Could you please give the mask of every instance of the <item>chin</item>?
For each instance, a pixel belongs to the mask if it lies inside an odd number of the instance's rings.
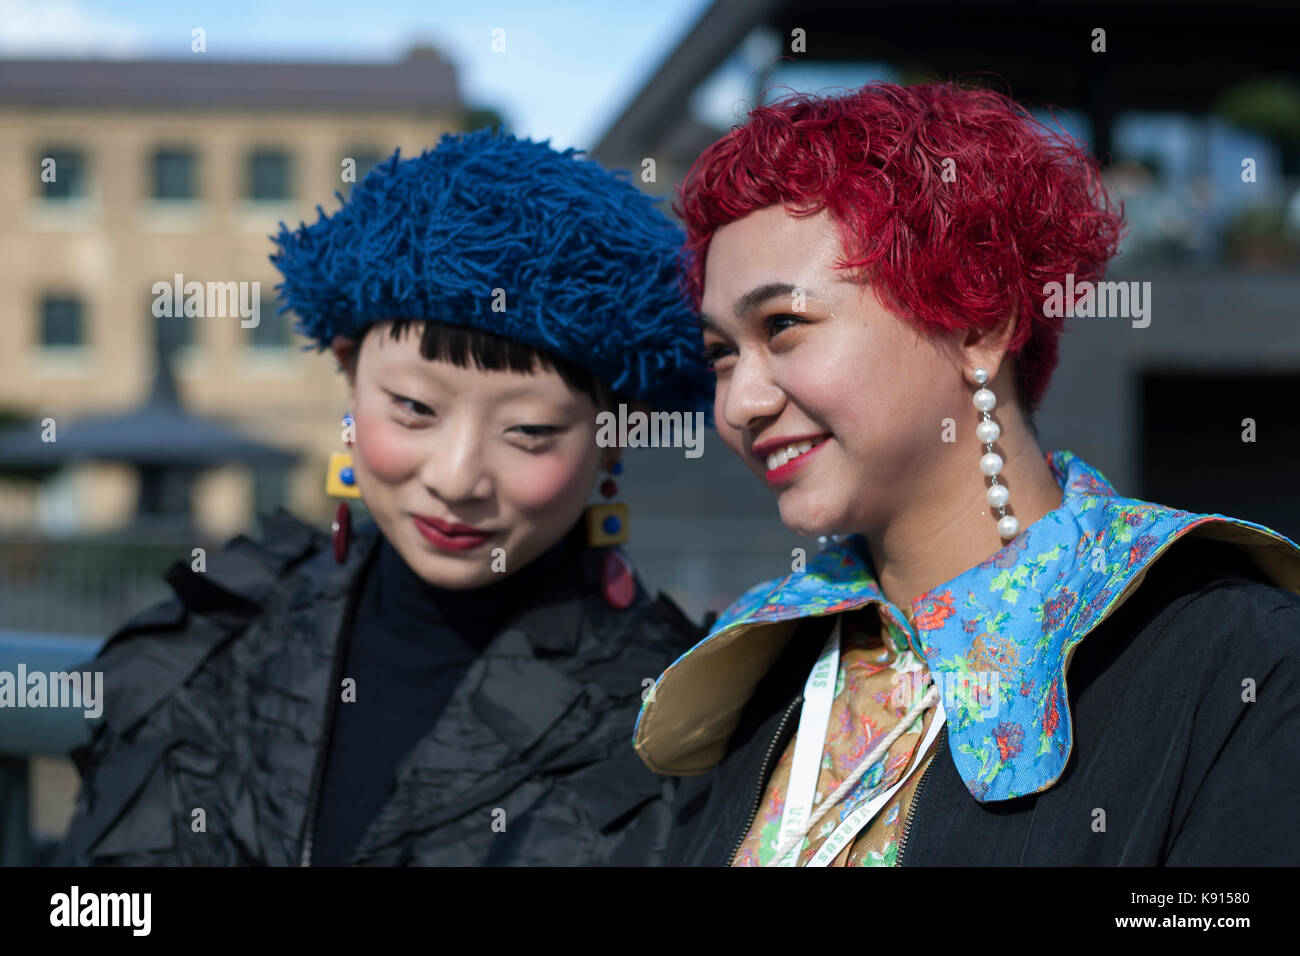
[[[413,563],[410,557],[403,556],[416,575],[431,586],[451,590],[467,590],[483,586],[502,577],[490,570],[490,558],[451,558],[421,550]]]
[[[814,507],[810,508],[794,502],[787,503],[783,497],[779,507],[782,523],[791,532],[800,536],[813,538],[842,532],[846,522],[840,512]]]
[[[501,577],[491,571],[491,544],[471,554],[454,555],[435,550],[414,530],[411,537],[399,540],[389,539],[408,568],[425,583],[438,588],[453,590],[461,590],[479,587]]]

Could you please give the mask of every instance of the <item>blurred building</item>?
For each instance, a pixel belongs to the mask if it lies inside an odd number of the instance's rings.
[[[139,405],[149,393],[160,339],[170,346],[180,400],[192,411],[220,419],[260,439],[304,454],[300,467],[287,474],[235,464],[208,473],[194,489],[193,510],[198,526],[216,537],[249,527],[254,515],[282,504],[301,515],[323,519],[329,510],[322,483],[328,454],[341,448],[338,420],[345,409],[347,391],[330,355],[303,350],[276,301],[277,274],[268,260],[278,222],[314,221],[317,204],[333,212],[334,196],[399,147],[408,155],[436,145],[441,134],[462,129],[466,116],[453,66],[432,49],[417,47],[400,63],[221,62],[201,55],[178,61],[0,60],[0,166],[17,174],[0,178],[0,257],[8,280],[0,286],[0,415],[12,422],[64,421]],[[138,497],[133,469],[85,464],[44,482],[0,482],[0,529],[84,532],[119,527],[130,518]],[[219,307],[202,316],[155,315],[156,283],[223,283]],[[260,307],[256,323],[235,306],[251,304],[255,283]],[[242,301],[223,292],[232,288],[246,295]]]

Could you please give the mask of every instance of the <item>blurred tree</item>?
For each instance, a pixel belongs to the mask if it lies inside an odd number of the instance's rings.
[[[1240,264],[1265,267],[1294,266],[1300,263],[1300,243],[1287,231],[1284,209],[1280,207],[1248,206],[1237,213],[1223,230],[1224,250],[1230,261]]]
[[[1212,111],[1233,124],[1262,134],[1278,145],[1282,153],[1282,175],[1287,176],[1300,176],[1300,88],[1289,78],[1254,78],[1228,88],[1218,96],[1212,105]]]
[[[462,124],[464,131],[472,131],[487,127],[504,127],[506,132],[510,132],[508,125],[499,111],[490,107],[474,107],[465,110],[462,115]]]

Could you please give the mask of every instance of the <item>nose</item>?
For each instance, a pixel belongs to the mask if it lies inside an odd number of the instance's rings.
[[[447,503],[457,503],[491,498],[494,487],[490,472],[485,462],[481,428],[469,421],[463,421],[452,426],[439,429],[431,439],[431,446],[419,473],[420,480],[434,496]]]
[[[766,362],[759,354],[751,358],[738,358],[727,383],[722,411],[724,420],[733,428],[738,430],[753,429],[758,420],[775,417],[781,412],[785,400],[783,390],[773,382]]]

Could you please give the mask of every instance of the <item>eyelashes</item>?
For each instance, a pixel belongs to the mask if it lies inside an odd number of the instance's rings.
[[[389,393],[391,406],[396,410],[399,416],[399,423],[413,428],[413,423],[409,420],[437,416],[432,408],[416,400],[394,393]],[[516,433],[532,445],[542,445],[545,441],[565,431],[565,427],[556,425],[517,425],[508,430]]]
[[[390,393],[392,403],[397,409],[410,415],[418,416],[423,415],[433,415],[432,409],[422,403],[406,397],[398,395],[394,393]],[[413,407],[408,408],[407,404]]]
[[[797,325],[807,324],[806,320],[790,314],[781,313],[770,316],[765,322],[769,332],[769,338],[774,335],[773,328],[774,324],[780,320],[788,320]],[[784,328],[789,328],[789,325]]]
[[[717,361],[725,356],[719,354],[719,349],[725,349],[725,346],[715,344],[705,347],[702,351],[703,358],[708,368],[713,368]]]
[[[765,318],[763,323],[770,340],[784,331],[797,325],[804,325],[809,324],[807,320],[788,313],[775,313]],[[709,368],[713,368],[717,361],[728,356],[719,353],[719,350],[731,351],[730,347],[719,343],[713,343],[703,348],[703,357]],[[792,324],[777,327],[779,322],[788,322]]]

